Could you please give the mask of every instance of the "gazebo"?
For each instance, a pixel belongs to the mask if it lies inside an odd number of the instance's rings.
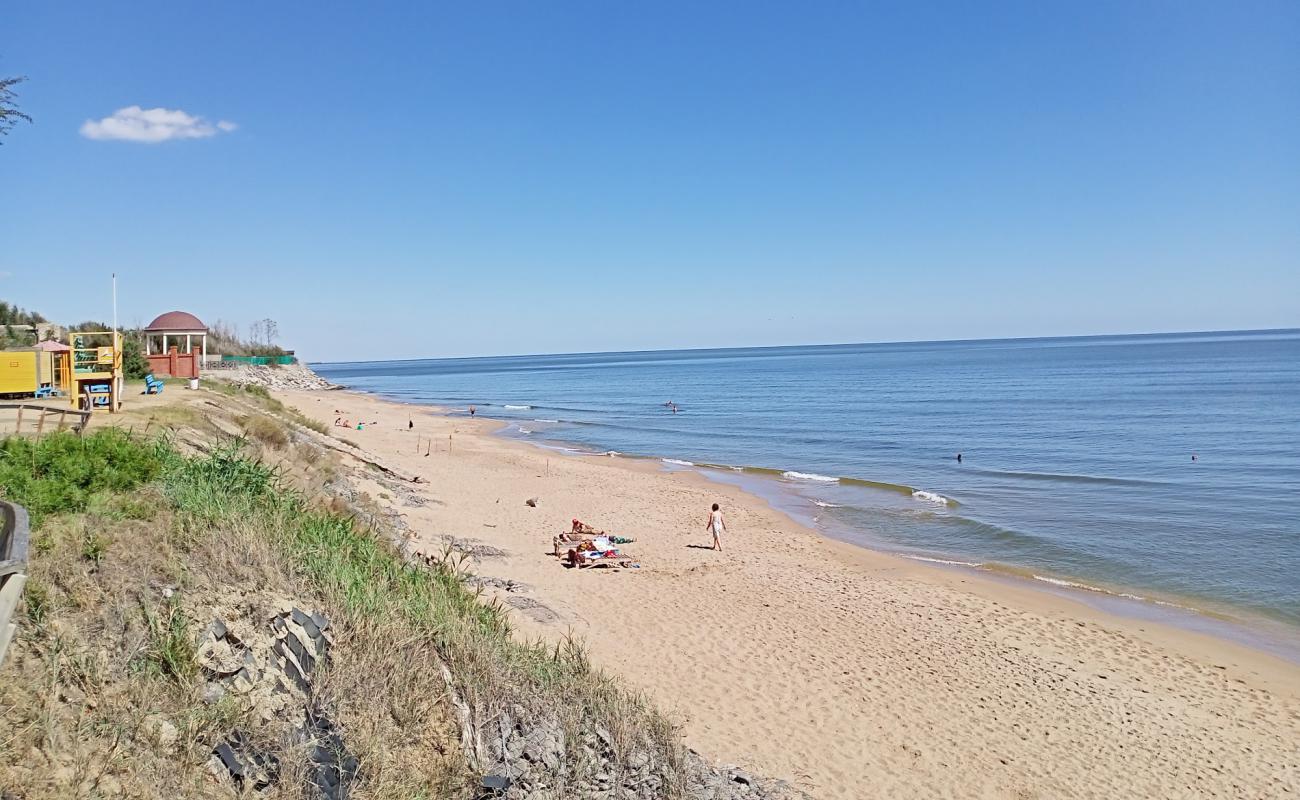
[[[206,347],[207,328],[195,315],[181,311],[170,311],[159,316],[144,329],[145,354],[154,373],[178,377],[197,378],[207,354]],[[180,351],[180,345],[183,340],[184,350]],[[198,353],[195,352],[194,344],[198,344]]]

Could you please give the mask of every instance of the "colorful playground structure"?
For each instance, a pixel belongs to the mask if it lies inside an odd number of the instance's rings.
[[[32,349],[0,351],[0,396],[46,399],[58,396],[68,396],[73,407],[83,410],[107,410],[114,412],[120,409],[123,383],[121,334],[113,331],[71,332],[69,345],[46,341]]]
[[[105,409],[115,413],[121,406],[123,376],[122,365],[122,335],[115,331],[89,331],[70,333],[71,349],[64,355],[69,363],[69,393],[73,406],[85,410],[96,410]]]

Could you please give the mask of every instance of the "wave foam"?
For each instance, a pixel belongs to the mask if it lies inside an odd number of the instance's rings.
[[[805,473],[794,471],[786,471],[781,473],[782,477],[793,480],[800,480],[829,483],[839,483],[838,478],[821,475],[813,473]]]
[[[531,434],[533,431],[530,429],[522,427],[517,428],[521,434],[526,435]]]
[[[507,404],[502,407],[510,410],[531,410],[533,406],[525,405],[515,405]]]
[[[914,490],[911,496],[915,499],[923,501],[946,505],[949,505],[951,501],[947,498],[939,494],[923,490]]]
[[[558,423],[558,420],[552,419],[534,419],[533,422],[544,423]]]
[[[942,559],[915,555],[901,554],[902,557],[907,559],[925,562],[957,566],[978,567],[983,565],[979,562],[971,562],[955,560]]]
[[[823,508],[840,508],[844,507],[844,505],[825,502],[818,500],[813,500],[814,505]]]
[[[694,462],[668,458],[660,459],[663,463],[689,467],[695,466]]]

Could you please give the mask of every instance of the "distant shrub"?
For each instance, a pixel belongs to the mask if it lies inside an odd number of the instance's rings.
[[[283,423],[269,416],[261,414],[255,414],[244,417],[240,422],[247,435],[265,444],[275,448],[284,448],[289,442],[289,437]]]

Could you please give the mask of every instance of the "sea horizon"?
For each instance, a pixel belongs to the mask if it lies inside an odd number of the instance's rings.
[[[1223,329],[1126,333],[1072,334],[1041,336],[1012,336],[941,339],[911,339],[769,345],[714,346],[617,350],[565,351],[501,354],[420,356],[388,359],[309,359],[303,362],[311,367],[371,363],[403,363],[434,360],[464,360],[612,355],[695,352],[716,352],[750,350],[785,350],[809,348],[834,348],[887,345],[931,345],[1008,342],[1024,342],[1145,338],[1257,335],[1299,333],[1299,327]]]

